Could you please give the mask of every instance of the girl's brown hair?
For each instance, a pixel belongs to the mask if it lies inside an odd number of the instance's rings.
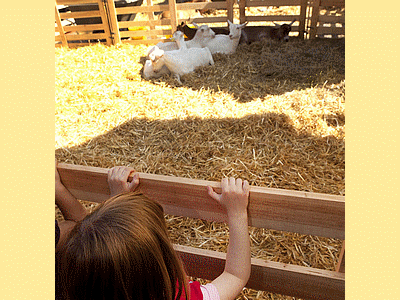
[[[156,202],[139,193],[128,193],[113,197],[101,204],[72,230],[66,243],[56,254],[56,294],[65,299],[119,299],[146,299],[151,300],[166,299],[170,300],[178,299],[184,294],[188,300],[187,279],[182,265],[169,239],[162,206]]]

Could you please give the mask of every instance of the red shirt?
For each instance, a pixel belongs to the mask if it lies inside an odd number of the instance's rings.
[[[196,281],[190,281],[189,284],[190,296],[190,300],[203,300],[203,296],[202,292],[200,288],[200,283]],[[185,292],[183,289],[183,292],[179,300],[185,300]]]

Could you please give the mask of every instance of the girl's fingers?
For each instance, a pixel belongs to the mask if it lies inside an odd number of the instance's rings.
[[[220,195],[213,190],[212,187],[208,186],[207,187],[208,195],[215,200],[219,202],[221,197],[221,195]]]
[[[247,195],[248,193],[249,195],[250,187],[249,182],[246,180],[243,182],[243,189]]]

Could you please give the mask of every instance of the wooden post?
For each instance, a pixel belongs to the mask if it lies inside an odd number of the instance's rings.
[[[233,7],[234,1],[232,0],[228,0],[226,1],[227,7],[227,20],[231,21],[233,24]]]
[[[169,0],[170,19],[171,25],[171,34],[173,34],[177,29],[177,13],[176,4],[176,0]]]
[[[149,20],[149,26],[150,30],[155,30],[155,25],[153,24],[154,18],[154,11],[153,13],[152,11],[147,13]],[[148,6],[152,6],[152,0],[146,0],[146,5]],[[157,36],[153,35],[152,34],[151,39],[155,39],[156,37]]]
[[[98,0],[98,5],[104,30],[104,31],[106,34],[106,39],[107,45],[111,45],[112,43],[112,39],[111,30],[109,22],[107,15],[107,10],[105,9],[105,5],[103,1],[102,0]]]
[[[58,31],[59,31],[62,43],[63,46],[68,47],[68,41],[67,41],[65,33],[62,26],[60,17],[59,12],[57,8],[57,3],[55,3],[55,17],[57,24]]]
[[[342,248],[339,256],[338,263],[336,267],[336,272],[345,273],[345,241],[343,241],[342,246]]]
[[[110,31],[112,42],[113,45],[117,44],[121,42],[120,31],[119,33],[119,28],[116,11],[114,1],[112,0],[101,0],[105,2],[105,6],[109,24],[110,24]]]
[[[245,21],[246,23],[246,0],[239,0],[239,14],[240,24],[244,23]]]
[[[306,16],[308,0],[301,0],[301,7],[300,14],[299,19],[300,17],[299,24],[299,34],[298,36],[302,39],[306,38],[305,37],[306,27]]]
[[[309,38],[312,39],[313,39],[316,37],[318,21],[319,17],[320,9],[320,4],[321,0],[313,0],[312,7],[312,12],[310,30]]]

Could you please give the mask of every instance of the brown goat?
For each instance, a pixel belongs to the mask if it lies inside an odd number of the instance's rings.
[[[194,37],[195,33],[196,35],[197,28],[194,28],[189,27],[188,25],[183,22],[181,24],[177,26],[177,30],[181,31],[185,34],[189,41],[190,40]],[[229,30],[225,28],[221,27],[211,27],[211,28],[215,33],[216,34],[224,34],[228,35],[229,34]],[[197,25],[196,23],[192,23],[196,26],[197,27]]]
[[[292,30],[291,25],[296,21],[294,20],[289,24],[284,24],[280,25],[275,23],[274,22],[275,26],[251,26],[245,27],[242,31],[240,42],[241,43],[251,44],[253,42],[263,40],[261,39],[277,40],[281,41],[282,40],[287,42],[289,39],[289,32]]]

